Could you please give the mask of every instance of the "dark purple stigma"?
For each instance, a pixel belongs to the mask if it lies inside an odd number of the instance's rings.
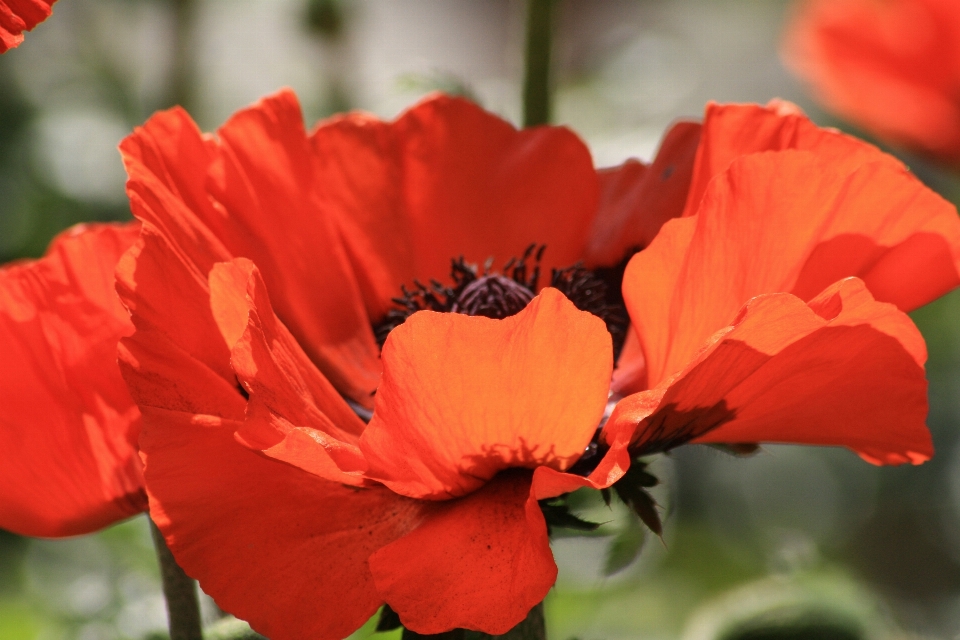
[[[465,287],[451,307],[451,312],[497,319],[507,318],[520,312],[534,298],[534,293],[524,285],[504,276],[496,274],[482,276],[472,282]]]

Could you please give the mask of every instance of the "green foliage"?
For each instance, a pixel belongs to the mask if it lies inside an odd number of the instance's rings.
[[[629,517],[625,526],[613,539],[609,545],[603,569],[603,573],[608,576],[618,573],[632,564],[639,556],[644,544],[646,537],[645,531],[639,519],[635,517]]]

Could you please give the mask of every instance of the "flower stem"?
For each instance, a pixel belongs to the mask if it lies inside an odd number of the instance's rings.
[[[197,9],[197,0],[168,0],[173,19],[174,26],[173,43],[173,59],[168,84],[167,106],[180,105],[189,111],[193,111],[194,87],[194,26]]]
[[[526,33],[525,70],[523,93],[523,123],[525,127],[546,124],[551,120],[551,96],[550,69],[553,23],[553,7],[555,0],[528,0],[527,29]]]
[[[203,640],[198,598],[195,581],[185,574],[176,562],[164,539],[162,534],[151,519],[150,525],[161,574],[163,590],[167,606],[170,640]]]

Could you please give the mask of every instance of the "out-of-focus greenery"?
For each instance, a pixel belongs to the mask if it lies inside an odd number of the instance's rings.
[[[737,458],[706,447],[687,447],[654,462],[666,524],[663,540],[643,531],[622,508],[610,510],[595,498],[578,498],[578,514],[605,525],[593,536],[556,535],[554,545],[561,577],[545,603],[551,639],[790,640],[898,640],[945,637],[960,629],[960,455],[957,435],[960,412],[960,293],[956,292],[912,314],[929,344],[930,418],[937,456],[923,467],[875,468],[845,451],[771,446],[748,458]],[[191,112],[204,128],[216,126],[229,112],[285,83],[295,85],[309,119],[358,105],[387,116],[429,91],[441,89],[469,96],[517,121],[523,3],[428,0],[72,0],[57,3],[53,18],[36,29],[21,48],[0,57],[0,261],[39,256],[54,233],[78,221],[127,219],[119,157],[110,150],[122,135],[178,95],[189,96]],[[801,101],[819,123],[844,126],[809,105],[776,62],[773,50],[786,0],[557,0],[556,72],[558,118],[584,135],[600,164],[616,163],[632,153],[650,153],[669,119],[696,115],[706,99],[765,101],[775,95]],[[0,531],[0,640],[138,640],[164,637],[165,615],[146,520],[141,516],[94,535],[59,541],[31,540]],[[917,175],[954,202],[960,200],[958,178],[907,157]],[[242,637],[247,627],[203,601],[210,639]],[[399,632],[376,634],[376,617],[351,637],[399,640]]]

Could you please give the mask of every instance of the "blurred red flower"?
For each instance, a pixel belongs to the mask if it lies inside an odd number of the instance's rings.
[[[675,126],[651,167],[635,162],[597,173],[583,144],[565,128],[518,130],[466,101],[444,97],[429,98],[388,124],[358,113],[335,118],[306,133],[295,97],[284,91],[232,117],[216,136],[203,136],[182,109],[157,114],[122,144],[132,210],[144,225],[139,240],[118,266],[118,289],[137,330],[120,344],[121,369],[144,418],[141,446],[151,513],[180,563],[224,607],[270,637],[345,637],[387,601],[411,629],[427,634],[461,626],[500,634],[521,620],[548,590],[556,574],[537,500],[618,481],[629,465],[628,442],[639,452],[673,445],[643,434],[682,433],[694,419],[666,422],[669,393],[652,398],[713,334],[734,320],[726,344],[739,340],[795,377],[818,371],[842,391],[823,390],[822,411],[847,416],[862,405],[856,393],[902,382],[905,405],[881,423],[876,439],[861,419],[831,439],[884,462],[929,455],[929,438],[922,424],[922,341],[900,310],[874,301],[858,281],[834,281],[859,276],[877,297],[907,307],[924,303],[957,285],[960,226],[955,211],[874,147],[814,126],[787,105],[709,107],[705,124]],[[624,347],[615,387],[628,396],[607,429],[603,453],[579,465],[603,413],[614,353],[603,322],[571,304],[631,249],[650,245],[628,267],[623,293],[637,329]],[[711,370],[694,379],[738,415],[749,409],[764,417],[810,398],[810,385],[747,397],[724,394],[723,379],[745,377],[746,364]],[[539,267],[573,275],[543,289],[524,267],[443,285],[453,258],[502,261],[547,244]],[[416,280],[426,283],[401,295],[406,311],[378,349],[377,334],[402,288]],[[821,370],[781,354],[812,335]],[[872,369],[850,357],[854,343],[871,347],[895,369]],[[714,398],[691,396],[674,405],[694,418],[721,404]],[[820,339],[850,325],[855,333],[827,349]],[[578,303],[602,317],[607,307],[595,295]],[[774,424],[746,441],[780,439]],[[906,433],[909,447],[890,447],[891,432]],[[492,314],[497,320],[420,309]],[[374,408],[367,426],[355,414]]]
[[[787,64],[811,86],[817,97],[829,109],[881,139],[954,165],[960,164],[960,4],[953,0],[804,0],[798,4],[786,31],[783,52]]]
[[[141,419],[117,367],[116,346],[119,339],[134,329],[114,290],[114,268],[121,254],[136,240],[140,224],[123,225],[81,225],[58,235],[43,258],[0,267],[0,344],[4,345],[0,379],[0,447],[4,458],[0,468],[0,527],[24,535],[51,537],[88,533],[146,509],[140,461],[135,450]]]
[[[35,26],[50,16],[52,12],[52,5],[57,0],[0,0],[0,54],[21,44],[24,39],[23,32],[32,30]]]

